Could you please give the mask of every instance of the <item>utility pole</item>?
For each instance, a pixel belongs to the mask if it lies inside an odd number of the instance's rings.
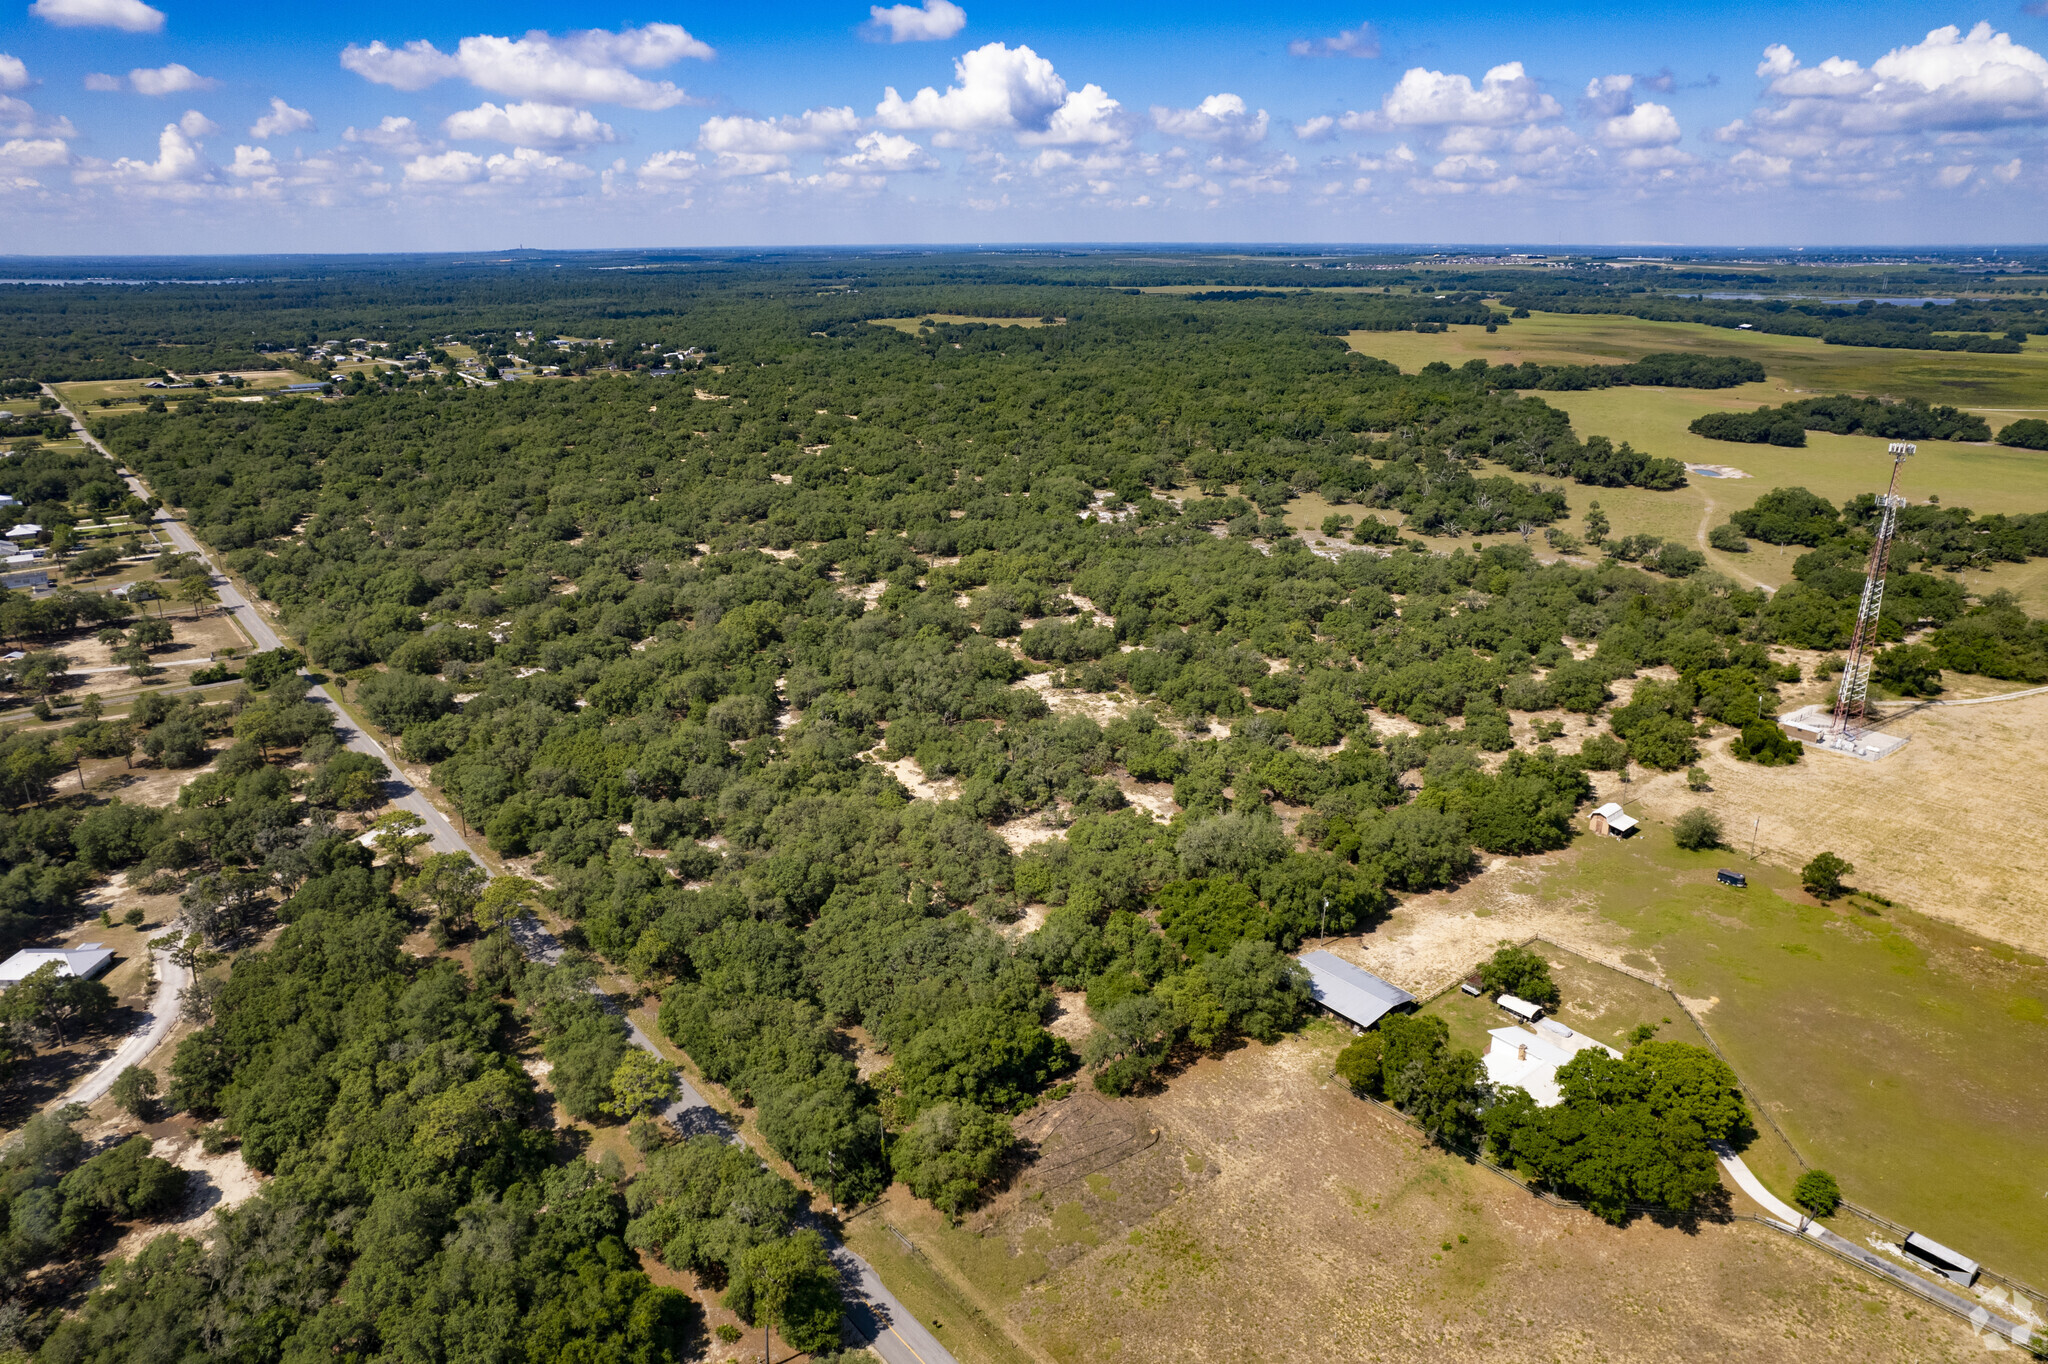
[[[1322,901],[1322,908],[1321,927],[1319,933],[1319,946],[1326,939],[1327,931],[1327,913],[1329,906],[1329,901],[1326,896]]]
[[[1752,861],[1755,861],[1757,835],[1760,825],[1760,816],[1756,816],[1753,822],[1752,846],[1751,855]]]

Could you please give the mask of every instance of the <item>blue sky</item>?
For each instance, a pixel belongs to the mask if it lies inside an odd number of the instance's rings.
[[[3,0],[14,12],[0,27],[0,251],[157,253],[914,242],[1189,241],[1858,244],[2037,242],[2048,236],[2048,0],[1967,8],[1914,4],[1645,7],[1621,4],[1416,6],[1026,5],[983,1],[620,9],[566,3],[404,8],[117,0]]]

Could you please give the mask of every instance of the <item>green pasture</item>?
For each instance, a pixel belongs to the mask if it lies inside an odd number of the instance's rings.
[[[1708,412],[1752,409],[1816,392],[1877,393],[1961,405],[1983,413],[1995,428],[2020,415],[2048,415],[2048,338],[2031,338],[2020,356],[1976,355],[1826,346],[1816,339],[1768,336],[1703,326],[1588,315],[1538,314],[1492,334],[1468,326],[1441,333],[1351,333],[1352,349],[1384,358],[1411,372],[1436,359],[1456,365],[1482,356],[1493,362],[1618,363],[1663,350],[1746,355],[1766,365],[1766,381],[1718,391],[1643,388],[1541,393],[1543,400],[1569,413],[1580,435],[1601,434],[1662,457],[1741,470],[1746,478],[1711,478],[1696,473],[1676,492],[1568,487],[1572,516],[1560,526],[1582,536],[1588,503],[1598,500],[1618,536],[1647,533],[1706,549],[1713,568],[1743,582],[1777,587],[1788,580],[1800,550],[1753,543],[1749,555],[1733,555],[1707,549],[1706,532],[1774,486],[1803,486],[1838,503],[1884,488],[1891,472],[1886,440],[1810,432],[1804,449],[1710,441],[1687,430],[1693,419]],[[1909,499],[1970,508],[1979,513],[2048,511],[2048,454],[1987,444],[1927,441],[1906,468],[1901,490]],[[2036,610],[2048,609],[2048,564],[2036,562],[1967,575],[1973,593],[2008,587]]]
[[[1856,900],[1821,906],[1800,892],[1795,875],[1720,851],[1679,851],[1663,826],[1648,825],[1633,840],[1587,839],[1544,871],[1535,891],[1544,900],[1581,905],[1626,930],[1632,966],[1657,969],[1692,1006],[1746,1085],[1810,1162],[1835,1174],[1850,1198],[2028,1282],[2048,1280],[2048,1086],[2040,1082],[2041,1057],[2048,1048],[2048,962],[1913,913]],[[1790,1197],[1789,1171],[1768,1157],[1754,1162],[1779,1195]],[[1714,868],[1732,863],[1749,873],[1746,892],[1718,886]],[[1567,985],[1564,1021],[1575,1024]]]
[[[2048,338],[2031,337],[2020,355],[1988,355],[1827,345],[1818,338],[1778,336],[1689,323],[1658,322],[1617,316],[1538,313],[1489,333],[1478,327],[1454,327],[1442,333],[1354,332],[1347,337],[1353,350],[1388,360],[1410,373],[1437,359],[1456,366],[1476,357],[1499,363],[1620,363],[1661,351],[1751,357],[1765,366],[1769,380],[1734,392],[1775,403],[1789,396],[1847,392],[1952,404],[1988,414],[2048,411]]]

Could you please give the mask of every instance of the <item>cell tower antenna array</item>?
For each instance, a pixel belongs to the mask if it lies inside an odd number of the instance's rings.
[[[1866,572],[1866,581],[1829,731],[1827,741],[1853,743],[1862,730],[1869,677],[1873,665],[1890,548],[1896,525],[1898,509],[1905,503],[1897,491],[1904,461],[1918,452],[1912,443],[1894,442],[1888,447],[1895,463],[1887,493],[1880,500],[1881,513]]]

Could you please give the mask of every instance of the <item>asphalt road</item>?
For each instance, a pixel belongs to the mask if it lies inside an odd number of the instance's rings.
[[[377,757],[391,771],[385,787],[392,804],[423,818],[433,852],[468,852],[473,851],[452,823],[427,798],[404,779],[389,753],[355,726],[324,687],[314,687],[309,698],[333,708],[338,733],[348,748]],[[228,610],[260,651],[282,647],[282,641],[260,611],[243,597],[186,527],[160,509],[153,523],[166,532],[176,549],[196,555],[209,567],[223,607]],[[58,399],[81,439],[119,466],[119,462]],[[126,481],[136,495],[147,499],[151,494],[132,473]]]
[[[824,1230],[830,1255],[840,1270],[851,1324],[867,1346],[889,1364],[957,1364],[954,1358],[894,1296],[865,1261]],[[383,747],[357,729],[339,707],[334,707],[337,728],[348,748],[380,758],[392,771],[386,787],[393,804],[422,816],[435,851],[474,853],[464,838],[431,802],[405,781]],[[261,651],[283,646],[265,617],[239,593],[184,525],[159,510],[154,523],[166,531],[177,549],[197,555],[210,569],[222,603]],[[678,1072],[682,1096],[664,1115],[682,1133],[717,1132],[736,1142],[739,1138],[725,1121]],[[529,918],[515,927],[514,937],[529,960],[558,961],[561,946],[545,928]],[[120,465],[68,408],[60,406],[86,444]],[[651,1040],[628,1018],[628,1028],[634,1044],[659,1056]],[[133,492],[146,500],[151,494],[132,473],[126,478]],[[333,700],[323,687],[314,687],[310,698],[333,707]],[[163,1033],[177,1013],[175,998],[163,1014]],[[109,1085],[118,1068],[106,1075]]]

